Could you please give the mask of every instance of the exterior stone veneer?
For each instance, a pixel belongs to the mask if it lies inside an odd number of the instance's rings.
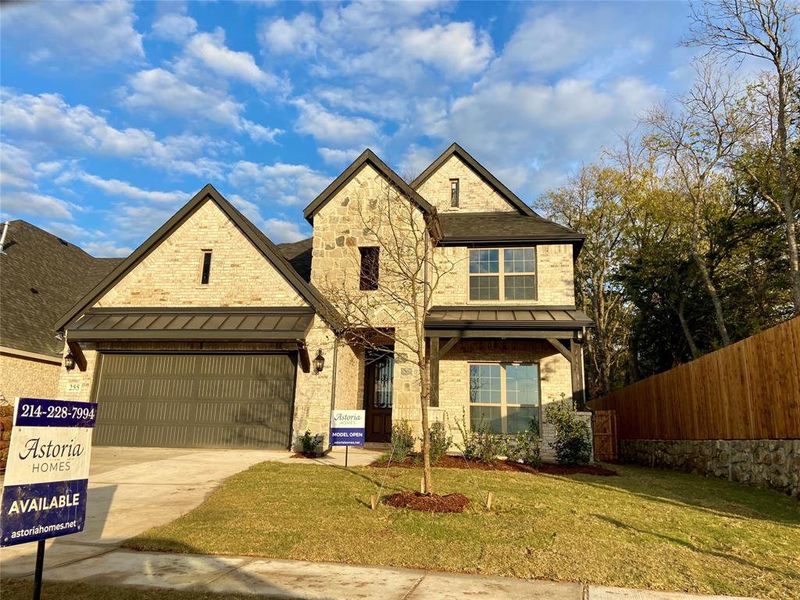
[[[661,467],[707,475],[779,490],[800,499],[800,440],[783,440],[762,439],[758,440],[620,440],[620,457],[623,462],[638,464],[650,467]]]

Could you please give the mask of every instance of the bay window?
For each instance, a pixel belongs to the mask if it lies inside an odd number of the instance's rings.
[[[469,364],[470,388],[470,423],[473,430],[485,427],[494,433],[513,434],[531,428],[538,433],[539,429],[540,381],[538,364]]]

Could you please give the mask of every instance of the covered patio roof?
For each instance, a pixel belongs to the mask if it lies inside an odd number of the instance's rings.
[[[432,307],[425,322],[426,332],[429,337],[449,337],[455,335],[462,337],[551,337],[555,334],[562,336],[567,332],[574,332],[586,327],[592,326],[593,322],[584,312],[568,306],[507,306],[451,306],[447,307]]]

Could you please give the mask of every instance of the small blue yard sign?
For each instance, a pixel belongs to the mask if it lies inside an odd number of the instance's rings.
[[[332,412],[331,433],[331,444],[334,446],[363,446],[365,439],[365,410],[335,410]]]
[[[0,506],[0,546],[10,546],[80,532],[84,528],[91,447],[91,434],[95,423],[97,403],[29,398],[18,398],[16,402],[8,459]]]

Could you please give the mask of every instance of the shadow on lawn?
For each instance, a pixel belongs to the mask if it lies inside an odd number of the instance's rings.
[[[787,578],[792,579],[796,577],[796,573],[792,573],[773,568],[765,565],[758,564],[735,555],[698,546],[687,541],[662,533],[648,530],[633,526],[613,518],[595,513],[590,513],[590,515],[600,520],[619,528],[658,538],[673,544],[677,544],[697,553],[711,556],[734,562],[742,566],[770,572]]]
[[[759,488],[725,480],[704,477],[700,475],[657,469],[648,469],[644,467],[628,467],[620,471],[620,477],[607,478],[600,482],[566,478],[598,489],[623,491],[640,498],[681,508],[689,507],[719,517],[742,519],[755,519],[796,526],[800,526],[800,502],[773,490]]]

